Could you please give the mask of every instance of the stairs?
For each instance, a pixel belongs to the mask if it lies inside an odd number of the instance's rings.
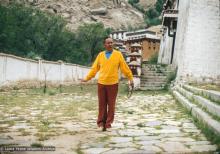
[[[171,89],[174,96],[191,114],[196,119],[203,124],[204,124],[209,128],[216,134],[220,137],[220,92],[217,91],[200,89],[192,86],[186,85],[182,84],[184,85],[177,85]]]
[[[140,83],[140,90],[160,90],[164,89],[167,85],[168,81],[168,74],[172,72],[169,66],[164,66],[157,64],[142,64],[142,73]]]

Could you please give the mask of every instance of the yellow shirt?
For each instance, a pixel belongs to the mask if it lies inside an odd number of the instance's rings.
[[[130,80],[134,79],[131,71],[125,61],[120,51],[114,50],[108,60],[106,57],[105,52],[105,51],[100,52],[97,57],[95,61],[92,66],[91,70],[90,71],[86,77],[85,80],[87,80],[87,81],[94,77],[99,70],[99,74],[98,83],[106,85],[110,85],[118,83],[119,77],[118,71],[119,69],[120,68],[123,74]]]

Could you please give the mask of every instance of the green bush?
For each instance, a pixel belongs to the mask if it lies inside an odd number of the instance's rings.
[[[175,80],[177,75],[177,69],[175,69],[175,71],[170,72],[167,76],[167,80],[165,86],[164,85],[164,90],[168,90],[169,88],[169,84],[170,86],[171,82]]]
[[[161,24],[161,20],[160,19],[156,17],[156,18],[149,19],[151,18],[149,18],[145,19],[145,23],[150,26],[158,25]]]
[[[157,12],[158,11],[154,8],[150,8],[146,13],[146,16],[151,19],[154,18],[158,17],[160,14],[161,13]]]
[[[175,80],[176,79],[177,71],[177,70],[174,71],[169,73],[167,77],[167,82],[170,83],[170,82]]]
[[[155,53],[149,58],[148,63],[153,64],[157,64],[158,56],[158,52]]]
[[[22,5],[18,4],[11,4],[8,6],[4,6],[0,4],[0,50],[5,53],[12,54],[23,57],[33,58],[40,57],[44,59],[49,60],[55,61],[60,60],[67,62],[81,64],[85,65],[91,63],[94,59],[98,51],[102,49],[103,47],[102,39],[106,36],[110,34],[111,30],[104,28],[103,24],[99,23],[91,24],[87,24],[80,26],[78,30],[74,33],[66,29],[66,23],[62,17],[47,13],[45,13],[39,10]]]
[[[145,13],[145,23],[149,26],[157,25],[161,24],[161,19],[159,18],[161,15],[161,13],[163,9],[163,5],[165,1],[166,0],[157,0],[156,4],[148,10]]]
[[[133,6],[135,4],[139,3],[139,0],[128,0],[128,3],[132,5]]]
[[[157,11],[157,12],[161,13],[163,9],[163,4],[164,4],[166,0],[157,0],[156,5],[155,3],[155,8]]]
[[[145,13],[145,12],[144,8],[140,5],[138,4],[134,4],[133,7],[134,7],[138,10],[143,13]]]

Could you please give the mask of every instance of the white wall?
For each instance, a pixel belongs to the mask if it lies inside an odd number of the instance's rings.
[[[167,29],[164,35],[161,39],[160,48],[158,58],[158,63],[163,64],[170,64],[171,58],[172,47],[173,37],[169,37],[168,34],[168,29]]]
[[[7,84],[13,81],[26,80],[44,80],[46,76],[48,82],[49,81],[61,82],[68,81],[78,81],[86,76],[90,68],[79,65],[60,62],[45,61],[43,60],[36,61],[11,55],[0,53],[0,86],[6,84]]]
[[[188,26],[189,10],[190,0],[185,0],[183,1],[179,1],[179,6],[178,11],[179,9],[178,18],[177,29],[176,36],[175,45],[173,61],[173,65],[177,66],[179,61],[181,61],[180,57],[181,57],[184,55],[182,54],[185,47],[185,43],[186,31]],[[182,67],[180,66],[178,66],[178,67]]]
[[[179,8],[179,13],[177,29],[177,38],[176,42],[175,55],[174,59],[178,66],[178,79],[199,81],[199,82],[220,80],[220,4],[219,0],[186,0],[180,1]]]

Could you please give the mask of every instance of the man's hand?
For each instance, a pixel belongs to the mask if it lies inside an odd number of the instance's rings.
[[[88,81],[84,79],[81,79],[82,84],[83,83]]]
[[[134,85],[134,81],[133,80],[129,80],[129,84],[133,89]]]

